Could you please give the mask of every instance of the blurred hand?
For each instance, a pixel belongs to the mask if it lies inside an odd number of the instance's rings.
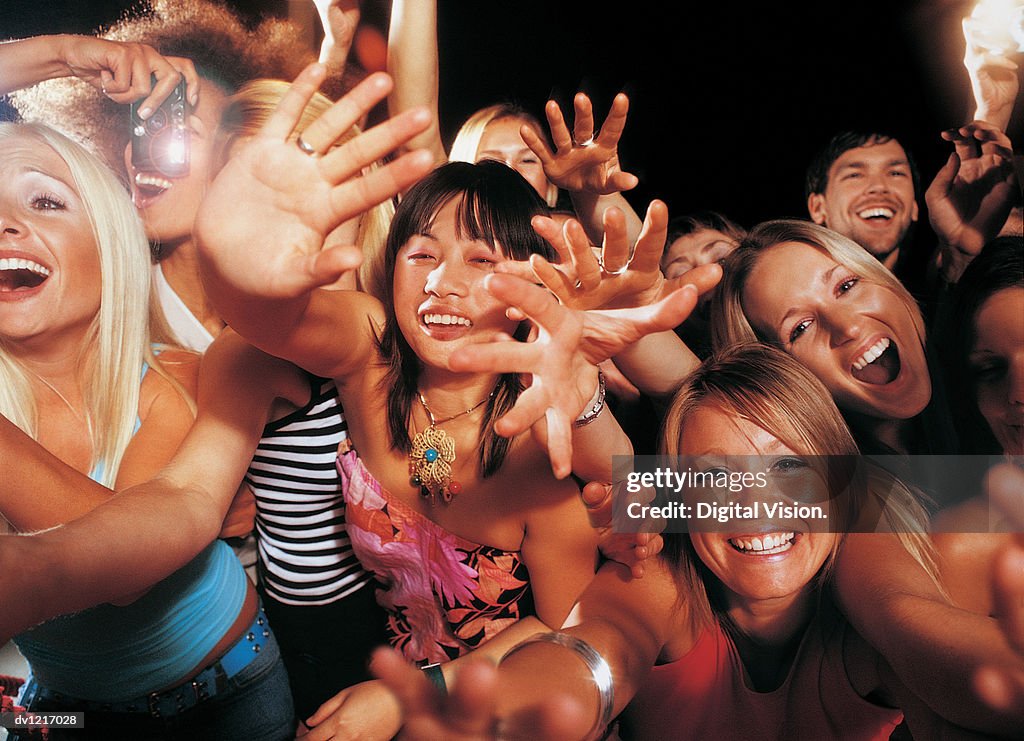
[[[990,502],[1003,512],[1017,532],[1013,540],[996,559],[993,574],[993,592],[996,603],[996,614],[1007,640],[1015,652],[1015,656],[1009,657],[1006,665],[988,667],[977,673],[976,688],[984,700],[997,710],[1017,715],[1024,719],[1024,471],[1012,464],[1004,464],[990,471],[987,483]]]
[[[328,234],[337,226],[407,188],[429,171],[433,161],[427,152],[413,151],[384,166],[363,172],[366,167],[399,147],[430,124],[430,114],[423,108],[409,110],[337,146],[332,145],[392,89],[391,79],[380,72],[365,79],[303,131],[301,139],[314,151],[311,157],[289,138],[305,106],[325,76],[323,65],[311,65],[299,75],[259,134],[226,164],[210,187],[197,215],[196,230],[202,252],[217,272],[230,275],[233,288],[249,295],[291,299],[337,280],[343,273],[357,268],[362,258],[357,246],[322,247]]]
[[[574,701],[569,698],[555,697],[547,700],[538,707],[524,709],[508,719],[499,719],[497,712],[499,701],[499,669],[483,661],[471,662],[460,670],[446,698],[417,670],[391,649],[379,649],[374,655],[370,669],[399,699],[405,720],[400,738],[410,741],[482,741],[522,739],[541,741],[560,741],[564,739],[583,738],[592,724]]]

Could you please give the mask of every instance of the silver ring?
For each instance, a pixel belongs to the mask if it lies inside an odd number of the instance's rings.
[[[599,257],[597,261],[599,266],[603,272],[607,274],[612,276],[619,275],[623,274],[628,271],[629,267],[629,263],[628,262],[617,270],[613,271],[608,269],[604,264],[603,257]]]
[[[588,147],[594,143],[594,137],[592,136],[584,141],[575,143],[577,147]]]
[[[296,140],[296,144],[301,151],[307,155],[315,157],[318,156],[317,150],[304,140],[300,134]]]

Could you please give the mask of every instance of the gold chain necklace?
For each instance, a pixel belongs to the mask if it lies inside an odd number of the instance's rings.
[[[435,505],[438,495],[446,505],[461,491],[461,483],[452,479],[452,465],[456,459],[455,440],[438,426],[473,412],[493,397],[495,392],[494,389],[488,396],[470,408],[442,420],[436,420],[423,394],[418,392],[418,397],[430,421],[429,427],[414,436],[409,456],[409,466],[412,485],[420,487],[421,495]]]

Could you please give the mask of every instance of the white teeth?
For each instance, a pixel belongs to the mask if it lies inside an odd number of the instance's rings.
[[[172,183],[168,180],[160,177],[139,172],[135,176],[135,181],[136,185],[148,186],[153,187],[157,187],[165,190],[171,187]]]
[[[891,342],[888,338],[883,338],[870,348],[858,359],[853,362],[854,369],[861,370],[882,355],[885,350],[890,346]]]
[[[876,207],[867,209],[866,209],[858,213],[859,218],[866,219],[876,217],[882,217],[890,220],[894,215],[894,211],[888,208],[880,207]]]
[[[768,534],[748,538],[731,538],[730,541],[734,546],[743,551],[751,551],[766,554],[781,552],[788,549],[795,535],[793,532]]]
[[[49,269],[31,260],[19,258],[4,258],[0,260],[0,271],[23,269],[28,270],[39,275],[48,277],[51,273]]]
[[[434,324],[449,325],[459,325],[468,327],[472,326],[472,322],[468,318],[453,315],[443,314],[424,314],[423,319],[424,323],[428,325]]]

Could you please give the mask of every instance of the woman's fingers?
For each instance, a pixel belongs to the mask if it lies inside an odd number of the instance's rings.
[[[544,140],[536,131],[532,126],[524,124],[520,128],[520,134],[528,148],[540,159],[542,167],[547,168],[553,160],[555,155]]]
[[[540,326],[551,329],[558,325],[565,309],[559,305],[547,291],[529,282],[514,276],[494,273],[486,277],[484,283],[488,292],[506,304],[517,307]]]
[[[356,175],[364,168],[381,159],[407,142],[413,137],[422,132],[430,125],[431,115],[426,108],[419,107],[404,112],[354,137],[339,147],[332,149],[319,160],[320,171],[329,182],[338,183]],[[302,140],[316,149],[319,138],[313,138],[308,134],[312,125],[302,133]]]
[[[585,146],[593,143],[594,133],[594,121],[592,104],[588,96],[583,93],[578,93],[574,98],[574,138],[576,146]]]
[[[614,99],[610,110],[602,126],[599,134],[596,138],[596,143],[607,148],[615,148],[624,130],[629,106],[628,96],[620,92]]]
[[[540,255],[531,255],[530,264],[538,280],[561,301],[565,303],[571,298],[576,290],[576,285],[569,275],[555,267]]]
[[[634,251],[630,267],[639,272],[650,272],[660,269],[660,261],[667,237],[668,221],[668,210],[666,204],[659,200],[654,200],[649,206]]]
[[[337,140],[359,122],[378,103],[386,97],[393,87],[392,79],[385,73],[380,72],[371,75],[354,87],[305,129],[302,134],[302,139],[317,152],[325,154]]]
[[[362,176],[349,179],[333,188],[330,195],[331,215],[331,222],[336,225],[360,214],[375,205],[405,190],[428,174],[434,165],[433,156],[426,150],[417,150],[405,154],[383,167],[375,169]]]
[[[536,352],[532,343],[522,343],[514,341],[494,341],[471,344],[454,351],[449,358],[449,367],[457,372],[492,373],[529,372],[535,367]]]
[[[628,234],[625,217],[620,209],[613,207],[606,210],[603,217],[604,237],[602,252],[603,270],[612,275],[624,272],[629,264],[631,247]]]
[[[680,276],[666,281],[665,286],[666,290],[675,291],[687,285],[691,285],[695,287],[698,293],[702,295],[711,290],[717,285],[723,274],[722,267],[717,263],[713,263],[689,270]]]
[[[293,82],[286,93],[282,97],[277,107],[268,119],[262,130],[262,134],[273,139],[284,140],[288,138],[299,120],[306,106],[326,76],[326,68],[317,62],[306,67]]]
[[[563,411],[554,407],[548,407],[545,411],[545,418],[547,426],[547,445],[553,473],[556,479],[562,479],[568,476],[572,471],[572,422]]]
[[[573,144],[573,140],[566,124],[559,105],[556,101],[549,100],[545,107],[545,111],[549,126],[553,142],[558,152],[562,152],[572,148]]]

